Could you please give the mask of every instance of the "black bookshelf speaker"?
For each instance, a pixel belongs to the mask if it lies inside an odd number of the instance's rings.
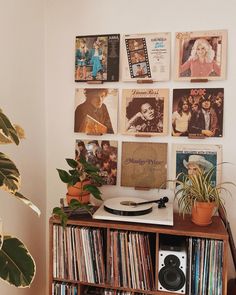
[[[159,249],[158,277],[158,290],[181,294],[186,294],[186,277],[187,259],[187,255],[185,247],[180,249],[175,249],[175,247],[169,247],[169,249]]]

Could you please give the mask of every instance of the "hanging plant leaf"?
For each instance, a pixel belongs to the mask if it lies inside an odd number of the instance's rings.
[[[13,193],[19,190],[20,184],[20,175],[18,170],[14,163],[4,154],[0,152],[0,188],[1,188],[11,193]]]
[[[0,108],[0,131],[4,137],[10,140],[10,142],[13,142],[18,145],[19,144],[19,140],[17,132],[15,128],[8,118],[7,117],[2,111]]]
[[[28,287],[31,283],[34,277],[35,271],[35,263],[32,257],[27,249],[21,241],[15,237],[5,236],[4,241],[2,247],[0,251],[0,277],[4,280],[8,282],[8,283],[17,287]]]

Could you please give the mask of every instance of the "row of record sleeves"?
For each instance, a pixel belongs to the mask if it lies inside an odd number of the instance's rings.
[[[125,35],[121,38],[120,34],[108,34],[98,35],[76,36],[75,41],[75,82],[119,81],[120,66],[123,81],[135,81],[139,80],[160,81],[168,81],[170,77],[171,45],[171,32],[164,32],[162,33],[133,34]],[[181,32],[175,32],[175,48],[174,79],[178,81],[209,80],[222,80],[226,78],[227,29],[207,31]]]

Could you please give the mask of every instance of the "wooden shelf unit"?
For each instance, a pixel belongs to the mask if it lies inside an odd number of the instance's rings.
[[[144,294],[167,295],[176,294],[176,293],[160,291],[157,290],[158,278],[158,262],[159,240],[159,236],[163,234],[168,235],[188,237],[194,237],[221,240],[223,243],[223,258],[222,279],[223,277],[222,286],[222,295],[227,295],[227,261],[228,255],[227,251],[228,247],[228,233],[224,226],[222,221],[218,216],[214,216],[212,224],[204,227],[198,226],[192,223],[190,215],[185,215],[184,220],[181,215],[174,213],[174,226],[161,226],[139,223],[133,223],[114,221],[95,220],[89,217],[80,216],[77,220],[69,220],[67,224],[80,227],[102,228],[106,230],[107,247],[106,252],[108,256],[108,250],[110,245],[109,236],[111,230],[119,230],[133,232],[137,232],[150,233],[156,237],[155,250],[155,265],[154,270],[155,286],[156,290],[152,291],[146,290],[139,290],[113,286],[107,283],[103,284],[97,284],[85,282],[67,280],[63,278],[53,278],[53,224],[60,224],[59,220],[52,217],[50,219],[50,224],[49,228],[50,230],[49,247],[50,251],[49,260],[49,295],[52,295],[52,285],[54,281],[59,282],[72,283],[78,285],[78,295],[84,295],[83,291],[86,286],[94,286],[108,289],[129,291],[133,294],[140,293]]]

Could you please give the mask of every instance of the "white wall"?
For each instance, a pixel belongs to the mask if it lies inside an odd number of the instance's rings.
[[[19,146],[10,145],[0,146],[0,150],[8,154],[16,164],[21,173],[22,179],[22,193],[33,201],[42,210],[42,215],[39,219],[35,213],[21,202],[15,199],[5,192],[0,191],[0,216],[3,220],[4,231],[18,237],[25,243],[35,259],[37,266],[37,274],[33,283],[30,289],[18,289],[8,285],[4,281],[0,281],[0,294],[12,295],[19,294],[29,295],[36,294],[46,295],[45,286],[46,277],[45,268],[45,226],[46,218],[45,214],[46,200],[45,155],[46,144],[45,139],[44,66],[44,13],[42,1],[34,0],[11,0],[5,1],[1,0],[0,3],[0,79],[1,83],[0,90],[0,106],[13,122],[17,123],[25,129],[26,137]]]
[[[228,59],[228,76],[226,81],[210,82],[203,87],[225,87],[225,135],[223,139],[214,139],[194,140],[167,137],[147,139],[156,142],[169,142],[169,154],[170,156],[171,143],[186,143],[223,144],[223,161],[230,161],[236,164],[235,143],[234,139],[236,119],[235,112],[236,104],[234,87],[236,74],[235,63],[236,26],[234,1],[201,0],[195,1],[180,0],[176,1],[170,1],[150,0],[145,2],[140,0],[103,0],[97,1],[79,0],[52,0],[47,2],[47,22],[46,39],[47,50],[46,59],[46,91],[48,139],[47,152],[47,177],[48,181],[47,192],[48,218],[52,208],[59,203],[59,198],[65,195],[65,185],[59,181],[56,168],[66,168],[65,157],[73,157],[75,139],[84,138],[92,138],[82,134],[74,134],[73,127],[74,93],[76,87],[87,87],[85,83],[74,83],[74,58],[75,36],[78,35],[112,33],[129,33],[172,32],[172,47],[174,42],[174,32],[179,31],[222,29],[228,29],[229,38]],[[120,176],[117,187],[102,187],[104,198],[122,195],[131,195],[152,197],[157,193],[154,189],[149,192],[141,192],[128,188],[120,188]],[[170,80],[169,82],[157,83],[153,85],[145,85],[145,87],[170,87],[170,106],[171,104],[172,88],[191,87],[190,83],[174,82]],[[234,198],[227,200],[227,204],[229,219],[232,225],[235,238],[236,238],[236,217],[234,213],[236,207]],[[223,172],[224,179],[236,180],[236,166],[232,168],[224,167]],[[135,138],[119,135],[104,135],[101,139],[118,139],[121,151],[121,142],[125,140],[136,140]],[[127,88],[140,86],[133,83],[120,83],[104,83],[105,87]],[[194,87],[202,87],[202,84],[194,84]],[[169,170],[171,169],[171,160],[169,155]],[[140,138],[140,142],[148,140]],[[173,63],[173,49],[172,51],[172,65]]]
[[[19,147],[9,146],[0,149],[12,156],[22,173],[23,192],[28,196],[40,207],[43,214],[39,219],[27,208],[17,201],[13,200],[6,194],[1,191],[0,216],[4,219],[4,229],[23,239],[37,261],[37,275],[31,289],[21,290],[10,287],[0,281],[0,294],[29,294],[46,295],[45,274],[49,268],[45,266],[45,253],[48,253],[48,219],[54,206],[59,205],[59,198],[65,195],[65,186],[60,182],[56,171],[56,167],[66,167],[64,158],[73,157],[75,139],[91,137],[73,133],[74,87],[87,87],[84,83],[77,84],[73,82],[75,35],[114,33],[128,33],[171,32],[173,48],[174,32],[188,30],[228,29],[229,37],[228,60],[228,76],[226,81],[210,82],[206,87],[225,87],[225,136],[221,139],[192,140],[168,137],[147,139],[154,142],[169,142],[169,172],[171,168],[171,143],[190,143],[223,144],[223,160],[236,163],[234,131],[236,122],[235,110],[234,83],[236,76],[235,62],[236,26],[234,0],[223,1],[217,0],[209,0],[189,1],[185,0],[173,1],[150,0],[146,2],[139,0],[99,0],[45,0],[46,8],[45,30],[46,53],[44,57],[44,19],[43,11],[44,1],[36,0],[0,0],[0,34],[1,38],[0,55],[0,73],[1,85],[0,89],[1,107],[14,121],[22,125],[25,129],[27,137]],[[102,187],[104,198],[126,195],[146,196],[151,198],[158,193],[154,190],[143,192],[120,187],[120,176],[117,187]],[[236,239],[235,190],[232,199],[227,199],[228,216],[234,235]],[[174,82],[171,78],[169,82],[156,83],[144,87],[170,87],[170,106],[172,88],[191,87],[189,83]],[[223,167],[223,180],[235,180],[236,168]],[[126,140],[135,141],[133,137],[119,135],[104,135],[102,139],[117,139],[121,149],[121,142]],[[140,86],[133,83],[120,83],[104,83],[105,87],[127,88]],[[230,274],[234,267],[230,264]],[[119,169],[121,155],[119,152]],[[197,88],[203,84],[195,84]],[[140,138],[140,142],[148,140]]]

